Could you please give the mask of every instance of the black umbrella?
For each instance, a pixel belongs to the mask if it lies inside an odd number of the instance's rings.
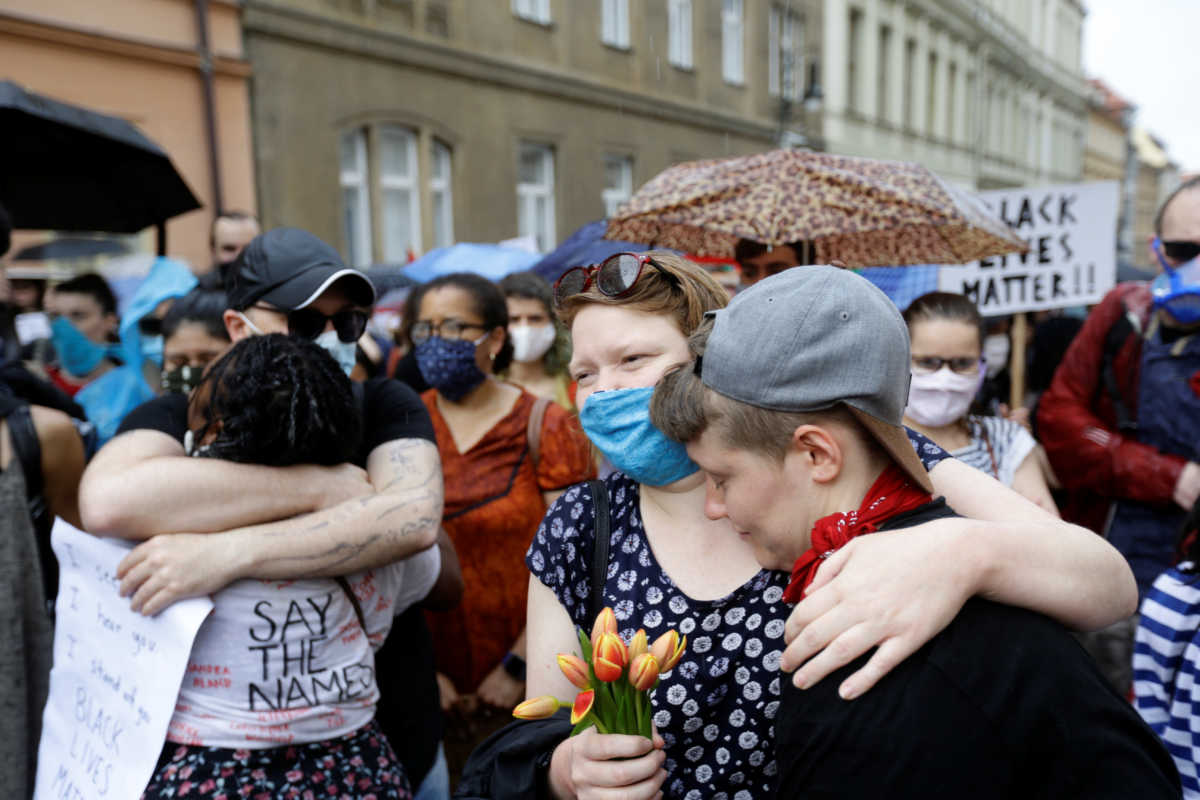
[[[155,224],[161,226],[167,219],[201,207],[165,152],[129,122],[31,93],[11,82],[0,80],[0,204],[8,209],[14,228],[135,233]],[[160,251],[164,245],[160,226]]]
[[[130,251],[123,243],[110,239],[74,237],[64,237],[23,248],[12,257],[14,261],[33,261],[77,259],[103,255],[123,255]]]
[[[404,272],[406,264],[374,264],[365,273],[375,286],[377,293],[380,297],[397,289],[410,288],[420,283]]]

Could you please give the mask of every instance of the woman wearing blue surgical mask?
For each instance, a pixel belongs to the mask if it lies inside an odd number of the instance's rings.
[[[51,318],[51,340],[57,356],[57,363],[45,365],[45,373],[55,385],[74,397],[82,388],[119,364],[120,347],[117,337],[118,320],[115,295],[103,277],[95,273],[86,273],[56,286],[47,299],[47,309]]]
[[[557,403],[539,404],[532,394],[493,377],[510,363],[512,348],[506,333],[508,314],[504,296],[494,282],[470,273],[446,275],[416,289],[416,316],[409,333],[420,372],[431,388],[422,395],[432,418],[444,474],[445,495],[443,524],[457,551],[467,591],[458,610],[430,614],[444,707],[453,707],[468,717],[464,726],[478,732],[487,728],[479,716],[489,715],[496,723],[506,721],[508,710],[524,697],[524,616],[527,578],[522,558],[547,506],[567,487],[593,474],[590,450],[575,421]],[[465,732],[450,730],[446,740],[452,773],[456,765],[456,745]]]
[[[1039,446],[1029,432],[1015,421],[998,417],[967,414],[986,375],[987,364],[983,356],[983,320],[975,304],[961,294],[932,292],[915,299],[904,313],[910,334],[912,361],[910,397],[904,420],[906,425],[930,438],[956,458],[988,474],[1054,514],[1058,513],[1037,456]]]
[[[761,569],[747,541],[724,520],[710,520],[705,512],[706,487],[725,478],[701,473],[683,448],[649,424],[649,402],[654,386],[669,369],[692,368],[687,338],[708,312],[725,306],[729,295],[701,268],[671,254],[651,252],[615,256],[599,265],[570,271],[556,284],[556,309],[572,335],[571,377],[577,381],[581,424],[591,440],[619,470],[605,479],[611,541],[604,585],[592,586],[596,506],[588,485],[573,486],[551,506],[525,558],[531,574],[526,620],[530,670],[526,696],[573,697],[577,689],[554,667],[557,653],[578,653],[577,625],[591,631],[590,604],[593,592],[615,613],[619,634],[627,640],[641,627],[651,640],[671,628],[687,636],[687,648],[675,669],[663,675],[652,697],[655,739],[598,733],[592,728],[570,739],[567,720],[539,723],[535,748],[527,728],[512,728],[512,749],[479,768],[497,798],[520,795],[499,787],[544,785],[557,798],[608,796],[624,798],[771,796],[775,778],[773,718],[784,679],[807,686],[863,654],[874,651],[865,665],[839,686],[845,697],[854,698],[937,633],[977,591],[1046,613],[1072,626],[1101,626],[1127,612],[1137,600],[1133,582],[1122,557],[1092,533],[1060,522],[998,483],[956,461],[923,437],[913,436],[937,490],[970,519],[948,520],[908,529],[903,537],[864,537],[826,561],[808,598],[793,609],[781,599],[790,575]]]

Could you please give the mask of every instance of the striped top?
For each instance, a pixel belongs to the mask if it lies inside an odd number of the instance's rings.
[[[1200,799],[1200,779],[1197,765],[1200,759],[1200,653],[1200,575],[1186,575],[1177,568],[1172,568],[1158,577],[1143,601],[1133,659],[1135,700],[1137,709],[1147,723],[1163,739],[1180,773],[1184,798]],[[1189,569],[1192,562],[1185,562],[1180,568]]]
[[[1036,446],[1036,442],[1030,433],[1018,423],[1001,417],[971,415],[968,420],[971,443],[964,447],[953,451],[949,454],[959,460],[994,477],[1006,486],[1011,486],[1016,470]]]

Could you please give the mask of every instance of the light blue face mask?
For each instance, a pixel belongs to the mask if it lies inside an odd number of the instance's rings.
[[[59,316],[51,324],[51,338],[61,366],[68,374],[78,377],[86,376],[94,370],[104,358],[116,349],[116,345],[106,345],[98,344],[89,339],[72,323],[67,318]]]
[[[313,342],[326,350],[338,363],[345,374],[349,376],[356,363],[356,342],[342,342],[339,338],[336,330],[330,330],[320,334]]]
[[[649,421],[649,405],[653,387],[596,392],[588,397],[580,413],[580,421],[586,435],[617,469],[640,483],[652,486],[665,486],[697,472],[699,468],[687,455],[684,445],[668,438]]]

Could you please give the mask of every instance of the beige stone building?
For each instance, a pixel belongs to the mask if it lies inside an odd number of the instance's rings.
[[[1130,136],[1135,155],[1135,164],[1133,172],[1133,243],[1130,260],[1132,265],[1148,273],[1156,273],[1161,270],[1149,246],[1154,234],[1154,220],[1162,203],[1180,181],[1178,165],[1172,162],[1164,143],[1144,128],[1134,127]]]
[[[495,241],[528,234],[546,251],[580,225],[608,214],[639,185],[673,162],[769,150],[782,138],[796,143],[814,117],[803,109],[806,81],[819,48],[819,4],[740,0],[246,0],[243,17],[247,52],[254,68],[252,105],[259,202],[265,224],[304,226],[339,246],[352,263],[393,262],[453,241]]]
[[[129,120],[163,148],[204,208],[181,216],[168,223],[168,253],[206,267],[210,261],[208,237],[212,214],[220,201],[228,208],[255,209],[255,198],[247,85],[250,69],[243,55],[238,4],[233,0],[5,0],[0,5],[0,78],[14,81],[35,92]],[[152,253],[154,246],[152,234],[146,234],[143,247]],[[210,125],[207,98],[212,97]]]
[[[1115,180],[1121,184],[1118,220],[1117,251],[1119,264],[1132,264],[1133,248],[1133,219],[1135,195],[1132,177],[1136,170],[1136,161],[1130,135],[1136,108],[1132,103],[1118,95],[1102,81],[1092,78],[1089,82],[1091,90],[1088,100],[1088,119],[1083,162],[1083,180]]]
[[[983,189],[1079,180],[1082,173],[1088,90],[1081,68],[1081,34],[1084,9],[1080,0],[824,0],[822,55],[825,96],[822,139],[829,150],[849,154],[917,161],[963,187]]]

